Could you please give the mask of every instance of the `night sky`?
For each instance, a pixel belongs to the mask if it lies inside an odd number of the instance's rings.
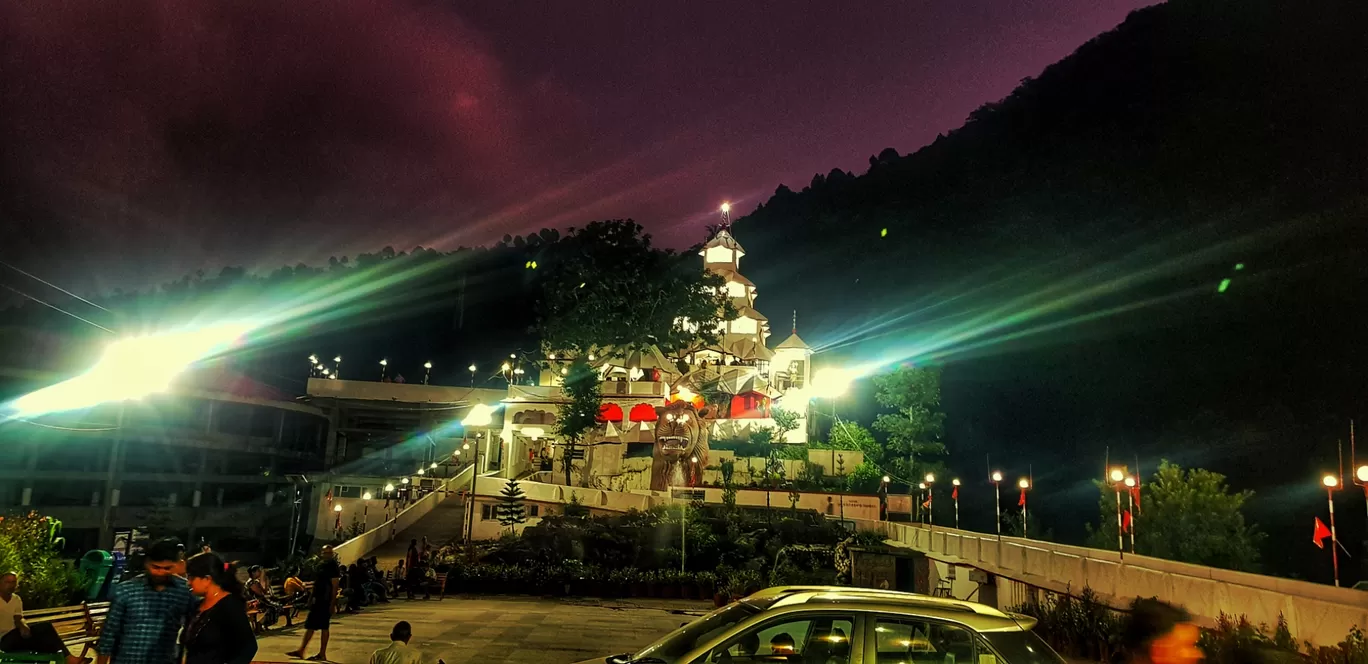
[[[81,289],[148,286],[200,268],[212,273],[226,263],[262,269],[391,246],[455,248],[547,226],[565,227],[598,218],[635,217],[669,246],[698,241],[719,200],[730,199],[746,212],[784,182],[797,188],[834,167],[863,172],[869,156],[889,145],[907,153],[960,124],[968,113],[1120,21],[1148,0],[934,0],[831,5],[784,2],[413,3],[363,0],[272,3],[84,2],[58,1],[0,3],[0,257]]]

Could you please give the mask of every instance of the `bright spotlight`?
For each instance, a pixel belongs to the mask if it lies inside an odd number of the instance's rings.
[[[856,372],[850,370],[833,368],[819,370],[813,377],[811,387],[807,392],[811,398],[822,398],[831,399],[840,397],[846,393],[857,376]]]
[[[1018,485],[1021,489],[1030,489],[1030,482],[1027,478],[1023,478],[1019,480]]]
[[[51,412],[88,408],[106,402],[138,399],[169,390],[176,377],[196,362],[228,350],[255,326],[244,323],[231,323],[124,339],[110,344],[96,365],[81,375],[20,397],[9,404],[23,416],[33,416]]]
[[[1003,474],[999,471],[993,471],[991,475],[991,480],[994,482],[1001,482],[1003,478]]]
[[[373,498],[373,494],[369,491],[367,491],[363,493],[362,498],[364,500],[370,500]]]
[[[1368,482],[1368,465],[1362,465],[1357,468],[1355,474],[1359,481],[1364,482]]]
[[[1136,481],[1134,477],[1128,476],[1124,479],[1125,486],[1132,488],[1136,486]]]
[[[1119,468],[1113,468],[1110,472],[1110,478],[1112,482],[1122,482],[1125,477],[1124,471]]]
[[[463,425],[469,427],[488,427],[492,422],[492,416],[498,407],[477,403],[471,407],[470,411],[462,421]]]
[[[1326,474],[1323,478],[1322,482],[1326,487],[1331,488],[1338,486],[1338,480],[1335,476]]]

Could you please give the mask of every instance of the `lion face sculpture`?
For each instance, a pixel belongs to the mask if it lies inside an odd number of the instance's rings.
[[[697,409],[687,402],[677,401],[664,406],[656,407],[657,418],[655,430],[651,483],[652,490],[665,491],[674,481],[676,474],[681,475],[686,486],[696,486],[701,484],[703,470],[708,460],[709,408]]]

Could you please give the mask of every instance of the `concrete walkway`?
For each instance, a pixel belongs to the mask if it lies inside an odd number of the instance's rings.
[[[449,596],[444,600],[401,600],[366,608],[359,613],[335,618],[329,645],[329,660],[346,664],[365,664],[374,650],[388,645],[388,635],[395,622],[407,619],[413,626],[414,638],[410,645],[423,650],[425,664],[442,659],[448,664],[479,663],[514,663],[563,664],[635,650],[713,608],[710,602],[660,599],[606,600],[579,598],[555,598],[468,596]],[[256,662],[290,662],[283,654],[298,647],[303,630],[294,628],[260,637]],[[319,634],[314,635],[306,655],[318,653]]]

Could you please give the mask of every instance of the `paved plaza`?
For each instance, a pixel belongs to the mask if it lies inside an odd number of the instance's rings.
[[[484,663],[493,664],[515,663],[562,664],[634,650],[713,608],[710,602],[681,600],[555,598],[468,596],[448,596],[443,600],[401,600],[369,607],[356,614],[344,614],[334,619],[329,646],[329,661],[345,664],[366,664],[372,650],[389,645],[388,634],[395,621],[406,620],[413,625],[414,637],[410,644],[424,652],[424,663],[436,662],[439,657],[448,664]],[[256,662],[290,662],[284,654],[298,647],[303,632],[301,627],[273,631],[260,638]],[[314,634],[307,655],[317,654],[319,635]]]

